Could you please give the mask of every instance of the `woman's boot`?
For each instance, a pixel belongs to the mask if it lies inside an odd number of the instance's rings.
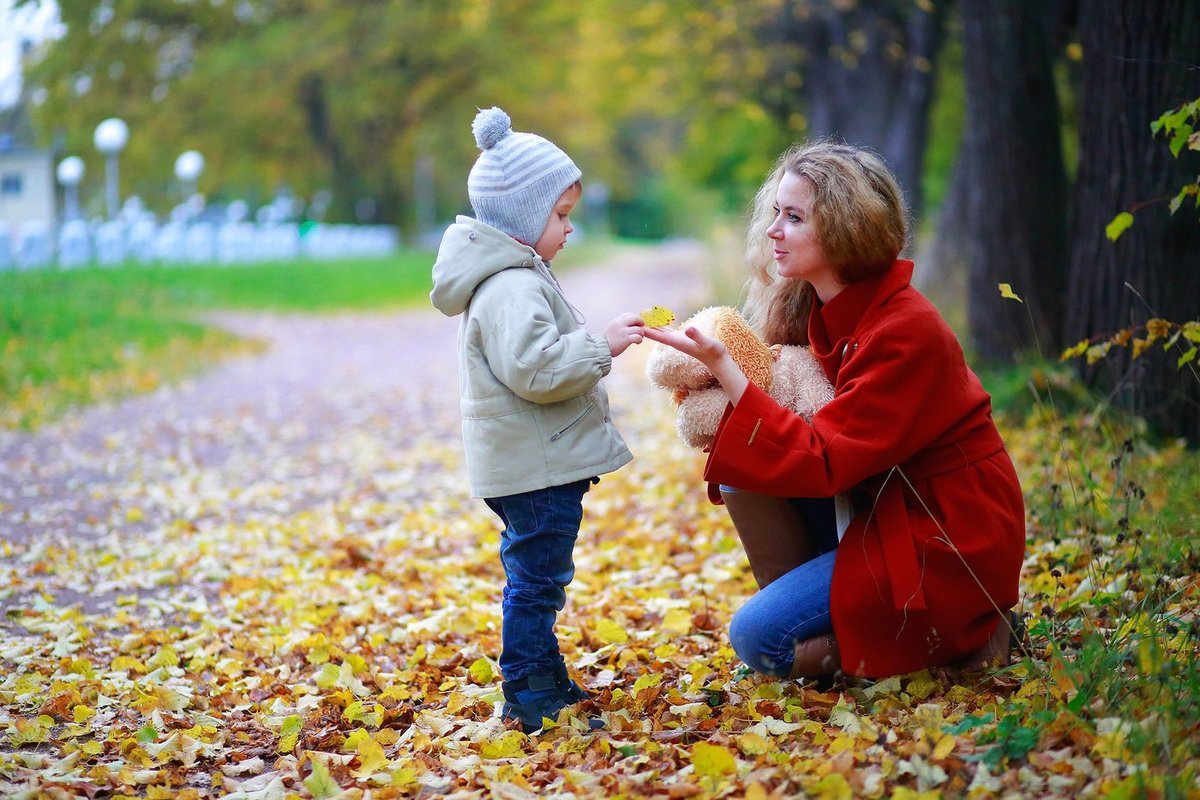
[[[831,675],[840,669],[840,652],[834,635],[831,633],[818,636],[796,643],[793,666],[789,675],[790,679],[823,677]]]
[[[800,512],[789,499],[743,491],[730,491],[722,489],[721,495],[739,537],[757,583],[760,589],[817,555],[816,547]]]

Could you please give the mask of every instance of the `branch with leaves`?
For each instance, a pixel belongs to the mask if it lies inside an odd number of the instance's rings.
[[[1172,155],[1177,159],[1185,147],[1190,150],[1200,151],[1200,106],[1200,97],[1190,102],[1165,112],[1150,125],[1153,135],[1167,137]],[[1105,228],[1106,236],[1114,242],[1134,224],[1134,212],[1147,205],[1167,199],[1159,198],[1141,203],[1133,209],[1118,213]],[[1196,180],[1183,186],[1169,202],[1170,213],[1174,215],[1189,196],[1195,198],[1194,205],[1200,211],[1200,175]]]

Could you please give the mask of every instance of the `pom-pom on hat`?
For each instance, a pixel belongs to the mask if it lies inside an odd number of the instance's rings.
[[[482,151],[468,177],[468,195],[477,219],[531,246],[540,238],[556,201],[566,189],[580,179],[582,173],[565,152],[546,139],[536,134],[512,131],[510,117],[498,107],[479,111],[471,127],[477,144]]]

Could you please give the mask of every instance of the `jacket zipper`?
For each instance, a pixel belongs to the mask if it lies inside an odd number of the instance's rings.
[[[564,435],[584,418],[595,406],[595,402],[592,402],[575,418],[566,426],[550,437],[550,441],[556,441]]]

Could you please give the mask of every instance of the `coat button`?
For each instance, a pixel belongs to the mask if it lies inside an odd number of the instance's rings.
[[[474,241],[477,237],[477,233],[472,231],[469,235],[469,239]]]

